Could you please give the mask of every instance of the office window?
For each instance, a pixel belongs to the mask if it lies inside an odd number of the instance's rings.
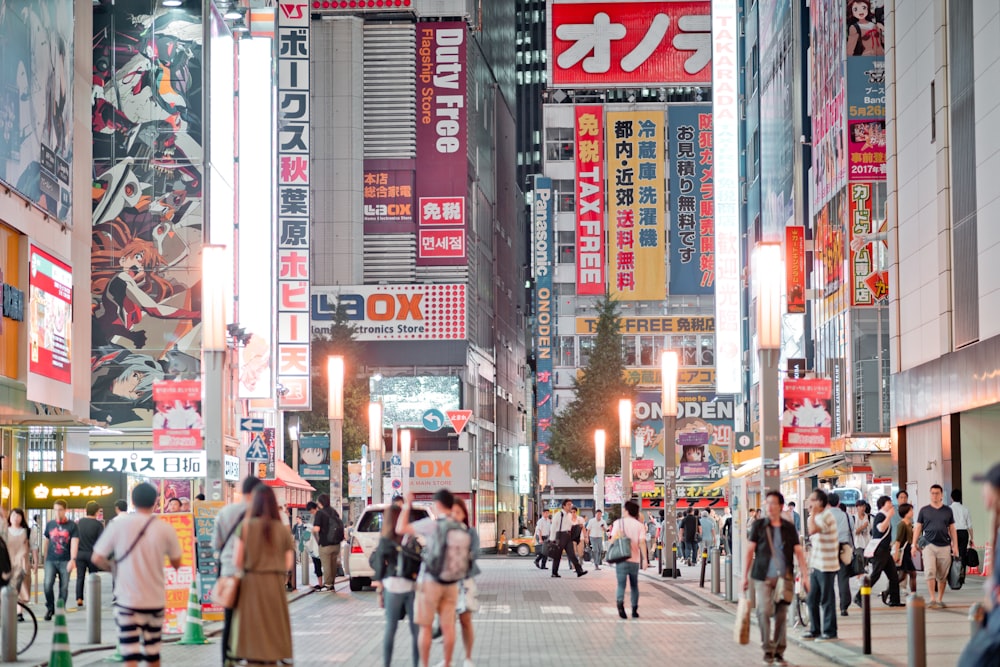
[[[574,137],[572,128],[556,128],[545,128],[545,141],[546,159],[553,161],[568,161],[574,159]]]
[[[559,231],[557,234],[557,262],[561,264],[571,264],[575,263],[575,232]]]
[[[556,194],[555,210],[559,212],[575,212],[575,182],[572,180],[553,180],[553,188]]]
[[[623,362],[625,366],[636,366],[636,340],[635,336],[623,336],[622,340]]]
[[[590,357],[594,349],[595,343],[595,336],[579,336],[579,366],[582,367],[586,366],[589,362]]]
[[[556,365],[560,366],[575,367],[576,356],[575,353],[575,336],[558,336],[558,350],[557,354]]]

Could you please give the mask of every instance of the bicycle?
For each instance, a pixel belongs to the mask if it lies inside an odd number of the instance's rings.
[[[20,655],[27,651],[33,644],[37,636],[38,628],[37,618],[31,609],[25,604],[19,601],[17,606],[18,610],[17,643],[17,654]]]
[[[809,608],[807,602],[807,594],[804,589],[801,572],[796,578],[795,583],[795,593],[794,602],[795,622],[793,627],[797,627],[810,628],[810,617]]]

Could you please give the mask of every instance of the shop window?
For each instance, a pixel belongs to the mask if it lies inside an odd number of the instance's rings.
[[[633,336],[622,336],[622,344],[623,362],[626,367],[636,365],[637,351],[636,338]]]
[[[655,365],[655,359],[656,337],[652,336],[639,336],[639,362],[640,366],[648,367]]]
[[[579,336],[579,343],[580,348],[579,353],[579,364],[582,368],[588,364],[595,345],[595,336]]]

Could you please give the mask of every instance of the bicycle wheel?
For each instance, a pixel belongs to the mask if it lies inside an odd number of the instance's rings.
[[[797,624],[801,627],[808,629],[810,624],[809,608],[806,599],[801,594],[796,595],[795,606]]]
[[[36,638],[38,630],[38,624],[35,615],[29,607],[19,602],[18,605],[18,613],[24,620],[19,620],[17,627],[17,654],[20,655],[29,649]]]

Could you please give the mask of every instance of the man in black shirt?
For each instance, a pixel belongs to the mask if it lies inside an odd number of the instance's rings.
[[[920,549],[919,543],[922,534],[927,542],[923,550],[923,560],[930,600],[927,608],[944,608],[943,597],[951,564],[951,559],[959,556],[956,526],[951,508],[943,504],[944,495],[942,486],[935,484],[930,487],[931,503],[921,508],[917,517],[914,529],[912,550]]]
[[[333,591],[340,558],[341,542],[344,536],[343,526],[339,514],[330,505],[330,497],[326,494],[322,494],[317,498],[320,509],[315,515],[313,529],[318,543],[323,572],[323,590]]]
[[[91,562],[94,546],[104,529],[103,525],[96,517],[101,505],[94,501],[89,501],[86,507],[86,515],[77,522],[79,540],[76,561],[76,594],[77,606],[82,608],[84,604],[84,584],[88,571],[92,573],[100,571]]]
[[[697,556],[697,544],[696,539],[699,523],[697,519],[694,515],[694,509],[689,509],[682,520],[681,525],[685,553],[687,557],[688,565],[692,565]]]

